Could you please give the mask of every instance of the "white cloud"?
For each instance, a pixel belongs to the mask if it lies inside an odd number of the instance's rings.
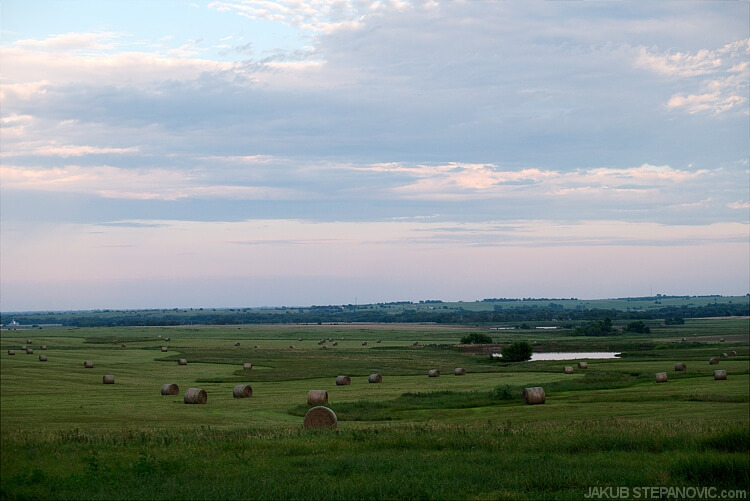
[[[750,39],[743,39],[727,44],[716,50],[703,49],[693,53],[683,52],[666,52],[650,51],[642,46],[638,51],[634,63],[636,67],[645,68],[667,77],[682,81],[696,89],[696,93],[679,92],[672,95],[666,103],[667,108],[673,110],[683,109],[691,114],[706,112],[718,114],[737,108],[748,100],[746,96],[750,79],[750,66],[746,60],[750,55]]]
[[[667,103],[667,107],[671,109],[684,108],[688,113],[693,114],[705,111],[709,111],[718,114],[729,110],[747,101],[745,97],[737,95],[722,96],[718,91],[712,93],[708,93],[696,95],[684,95],[678,94],[671,97]]]
[[[359,3],[347,0],[288,0],[284,1],[256,0],[237,0],[235,1],[215,1],[210,3],[209,7],[225,12],[233,12],[239,15],[253,19],[262,19],[275,22],[279,22],[312,32],[329,34],[339,30],[347,29],[352,30],[360,28],[364,15],[360,13]],[[360,12],[368,12],[369,8],[366,4]],[[403,4],[400,2],[391,2],[395,4]]]
[[[139,153],[140,148],[136,146],[126,147],[104,147],[85,145],[61,145],[54,143],[39,145],[36,143],[16,143],[11,150],[6,150],[0,153],[0,157],[9,157],[35,155],[40,156],[55,156],[64,158],[73,157],[78,157],[90,155],[119,154]]]
[[[208,199],[234,199],[253,200],[292,199],[300,197],[300,193],[293,189],[239,184],[230,185],[222,184],[210,178],[210,174],[204,171],[195,171],[156,169],[129,169],[107,166],[86,167],[73,165],[47,169],[18,167],[4,165],[0,169],[4,190],[28,190],[67,193],[82,193],[115,199],[153,200]]]
[[[54,35],[42,40],[30,39],[23,39],[13,42],[13,45],[24,48],[52,50],[57,52],[62,51],[75,51],[88,50],[99,51],[113,49],[117,44],[113,41],[119,38],[118,34],[110,32],[98,32],[94,33],[69,33],[58,35]]]
[[[407,175],[406,179],[392,189],[394,193],[407,198],[456,200],[489,197],[528,197],[530,193],[559,196],[575,195],[600,195],[615,193],[622,196],[647,194],[671,190],[675,184],[696,181],[708,178],[712,174],[706,169],[690,171],[646,164],[638,167],[581,169],[571,172],[548,169],[531,168],[515,170],[505,170],[492,164],[473,164],[453,163],[437,165],[409,165],[397,163],[388,163],[362,167],[353,167],[354,170],[371,171],[389,174]]]
[[[218,74],[226,72],[234,73],[238,78],[244,74],[243,66],[235,63],[219,62],[208,60],[164,56],[143,52],[110,53],[106,51],[87,54],[81,54],[11,47],[2,49],[3,65],[3,81],[2,98],[4,102],[10,99],[32,99],[37,95],[67,84],[107,85],[137,87],[170,80],[176,81],[195,80],[208,71]]]
[[[722,61],[720,54],[706,49],[700,50],[693,54],[684,52],[651,52],[644,47],[640,47],[634,64],[638,67],[643,67],[667,76],[683,78],[711,74],[721,67]]]

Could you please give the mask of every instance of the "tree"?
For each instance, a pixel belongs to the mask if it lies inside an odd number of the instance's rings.
[[[610,336],[619,333],[613,329],[611,319],[608,317],[602,320],[587,323],[576,328],[574,333],[577,335],[592,336]]]
[[[643,323],[645,322],[639,321],[632,321],[634,322],[629,322],[625,328],[625,332],[643,333],[645,334],[650,333],[650,328]]]
[[[491,344],[493,341],[491,337],[484,334],[476,333],[472,333],[468,335],[461,338],[461,344]]]
[[[530,359],[532,354],[532,348],[530,344],[524,341],[511,343],[501,349],[502,357],[502,361],[507,362],[513,362],[526,361]]]

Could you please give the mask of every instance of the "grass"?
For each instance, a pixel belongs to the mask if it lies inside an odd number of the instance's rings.
[[[196,499],[414,499],[580,499],[591,485],[718,485],[723,488],[743,489],[750,478],[746,453],[748,428],[728,425],[715,429],[678,421],[648,426],[620,420],[570,423],[563,429],[550,423],[520,424],[493,421],[474,426],[410,425],[314,433],[298,429],[268,430],[194,428],[132,432],[71,432],[44,436],[14,435],[3,443],[3,458],[13,456],[13,464],[3,463],[2,497],[10,499]],[[54,463],[47,459],[50,454],[59,459]]]
[[[504,364],[451,347],[471,329],[428,326],[267,326],[170,328],[46,329],[36,332],[0,332],[0,472],[0,499],[580,499],[593,486],[713,486],[722,489],[748,489],[750,463],[750,371],[747,321],[711,319],[668,328],[655,328],[651,336],[624,336],[616,340],[621,359],[589,360],[589,368],[565,376],[561,368],[574,362],[548,361]],[[340,423],[336,431],[304,431],[301,426],[309,389],[326,390]],[[501,334],[508,337],[533,336],[539,347],[567,351],[594,351],[611,347],[613,340],[571,338],[558,332]],[[186,406],[180,396],[160,396],[159,387],[166,382],[178,383],[181,391],[196,385],[208,391],[207,406]],[[47,344],[48,363],[38,363],[36,355],[5,355],[33,335],[34,345]],[[714,381],[708,356],[734,349],[739,354],[719,362],[729,375],[728,381]],[[524,406],[519,395],[526,386],[543,386],[548,397],[546,405]],[[232,386],[240,381],[252,384],[253,398],[232,399]],[[337,347],[322,351],[317,342],[324,337],[338,339]],[[382,372],[383,384],[367,384],[367,374]],[[352,376],[351,386],[335,386],[339,373]],[[115,374],[116,385],[101,385],[101,374]],[[654,372],[667,371],[669,382],[655,383]],[[686,373],[672,370],[677,361],[688,363]],[[453,367],[466,367],[466,376],[452,376]],[[441,378],[427,378],[430,368],[441,369]],[[83,369],[83,360],[94,360],[95,369]],[[251,371],[242,371],[242,362],[254,363]],[[188,358],[188,366],[177,366],[177,358]],[[122,349],[112,344],[114,338],[129,347]]]

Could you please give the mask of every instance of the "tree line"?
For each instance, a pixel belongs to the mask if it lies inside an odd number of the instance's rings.
[[[554,322],[560,325],[573,328],[578,322],[614,320],[624,321],[668,319],[671,324],[686,318],[736,316],[750,316],[750,303],[738,303],[717,303],[700,306],[670,306],[647,311],[627,311],[612,309],[585,309],[563,310],[557,306],[522,306],[492,311],[472,311],[461,308],[449,310],[426,310],[406,309],[396,312],[373,309],[360,309],[336,306],[274,310],[236,309],[148,310],[30,313],[13,314],[11,318],[25,326],[36,324],[60,324],[66,327],[149,326],[170,326],[196,324],[205,325],[282,324],[371,322],[386,323],[407,323],[430,322],[442,324],[484,325],[498,323],[533,322]],[[4,325],[11,321],[10,315],[4,313],[0,318]]]

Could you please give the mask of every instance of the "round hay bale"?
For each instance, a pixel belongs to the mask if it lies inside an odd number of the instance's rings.
[[[311,406],[318,405],[324,405],[328,403],[328,395],[327,391],[321,390],[309,390],[307,398],[307,405]]]
[[[15,350],[9,349],[7,353],[10,357],[10,355],[15,355]]]
[[[31,339],[27,339],[26,342],[28,344],[33,344],[33,343]]]
[[[301,338],[298,338],[298,341],[301,342],[303,341],[303,338],[299,337]]]
[[[39,355],[39,361],[42,362],[46,362],[47,360],[47,356],[43,355]]]
[[[160,335],[156,336],[160,339],[162,338],[162,335]]]
[[[40,348],[42,350],[47,350],[47,346],[45,345],[41,345]]]
[[[542,387],[532,387],[523,389],[523,402],[529,405],[544,404],[546,400],[545,392]]]
[[[436,369],[432,369],[428,371],[428,377],[439,377],[440,375],[440,371]]]
[[[466,372],[464,368],[455,368],[454,371],[454,375],[459,376],[465,375],[466,373]]]
[[[233,391],[233,398],[248,398],[252,397],[252,389],[250,385],[244,384],[239,384],[234,386]]]
[[[377,340],[376,343],[381,343],[381,340]]]
[[[731,356],[736,356],[737,354],[737,352],[733,350],[730,353]]]
[[[328,428],[336,428],[337,424],[337,417],[333,410],[327,407],[321,406],[317,406],[312,408],[305,414],[303,427],[307,429]]]
[[[684,338],[681,338],[681,342],[686,342],[686,338],[682,337]]]
[[[325,343],[325,340],[320,340],[316,343],[319,345],[321,345]]]
[[[19,348],[22,350],[26,350],[27,348],[27,346],[25,345],[23,345]]]
[[[709,360],[709,364],[712,365],[718,364],[719,362],[718,358],[714,357],[710,357]]]
[[[332,345],[334,346],[338,346],[338,342],[333,342]]]
[[[121,349],[125,349],[126,347],[125,343],[124,345],[123,343],[120,347]]]
[[[720,358],[728,358],[728,354],[726,353],[721,353],[720,356]]]
[[[166,337],[165,340],[166,341],[168,342],[172,340],[171,339],[170,337]]]
[[[168,347],[166,346],[162,346],[161,348],[161,352],[166,352],[168,351]]]
[[[252,363],[244,363],[243,366],[243,370],[252,370]]]
[[[196,388],[190,388],[185,392],[184,399],[184,404],[206,404],[207,400],[207,394],[204,389]]]
[[[368,378],[368,382],[371,383],[382,383],[382,377],[380,373],[373,373],[375,374],[371,374]]]
[[[161,395],[179,395],[179,388],[177,384],[173,383],[162,384],[160,391]]]
[[[254,347],[252,348],[257,349],[261,347],[258,345],[254,345]]]
[[[417,346],[420,344],[416,341],[412,343],[412,346]]]
[[[27,347],[25,351],[26,351],[27,354],[33,354],[33,349],[29,347]]]
[[[686,371],[686,364],[684,363],[676,363],[674,367],[674,370],[677,371]]]
[[[349,376],[341,375],[336,378],[336,385],[340,386],[345,385],[350,385],[351,383],[351,379]]]
[[[235,347],[239,347],[240,346],[240,342],[236,342],[234,345]]]
[[[665,372],[655,373],[655,378],[657,383],[667,382],[667,373]]]
[[[567,374],[573,374],[574,372],[574,370],[572,366],[565,366],[564,369],[564,373]]]
[[[115,383],[114,376],[112,375],[104,375],[102,380],[103,384],[113,384]]]
[[[294,350],[295,348],[295,346],[294,345],[291,345],[290,344],[289,349]]]
[[[84,368],[93,368],[94,366],[93,362],[91,361],[84,361]]]
[[[725,339],[724,338],[720,338],[720,342],[725,342]]]
[[[329,349],[327,345],[324,345],[320,348],[323,350],[327,350]]]
[[[719,370],[715,370],[714,373],[714,379],[717,380],[725,380],[727,379],[727,375],[726,370],[721,369]]]
[[[578,368],[581,369],[587,369],[587,362],[578,362]]]
[[[177,364],[182,366],[187,365],[187,360],[185,359],[179,359]]]
[[[113,344],[116,344],[114,345],[118,344],[118,342],[115,338],[115,340],[113,340]]]
[[[367,346],[367,341],[363,341],[361,345],[363,346]]]

